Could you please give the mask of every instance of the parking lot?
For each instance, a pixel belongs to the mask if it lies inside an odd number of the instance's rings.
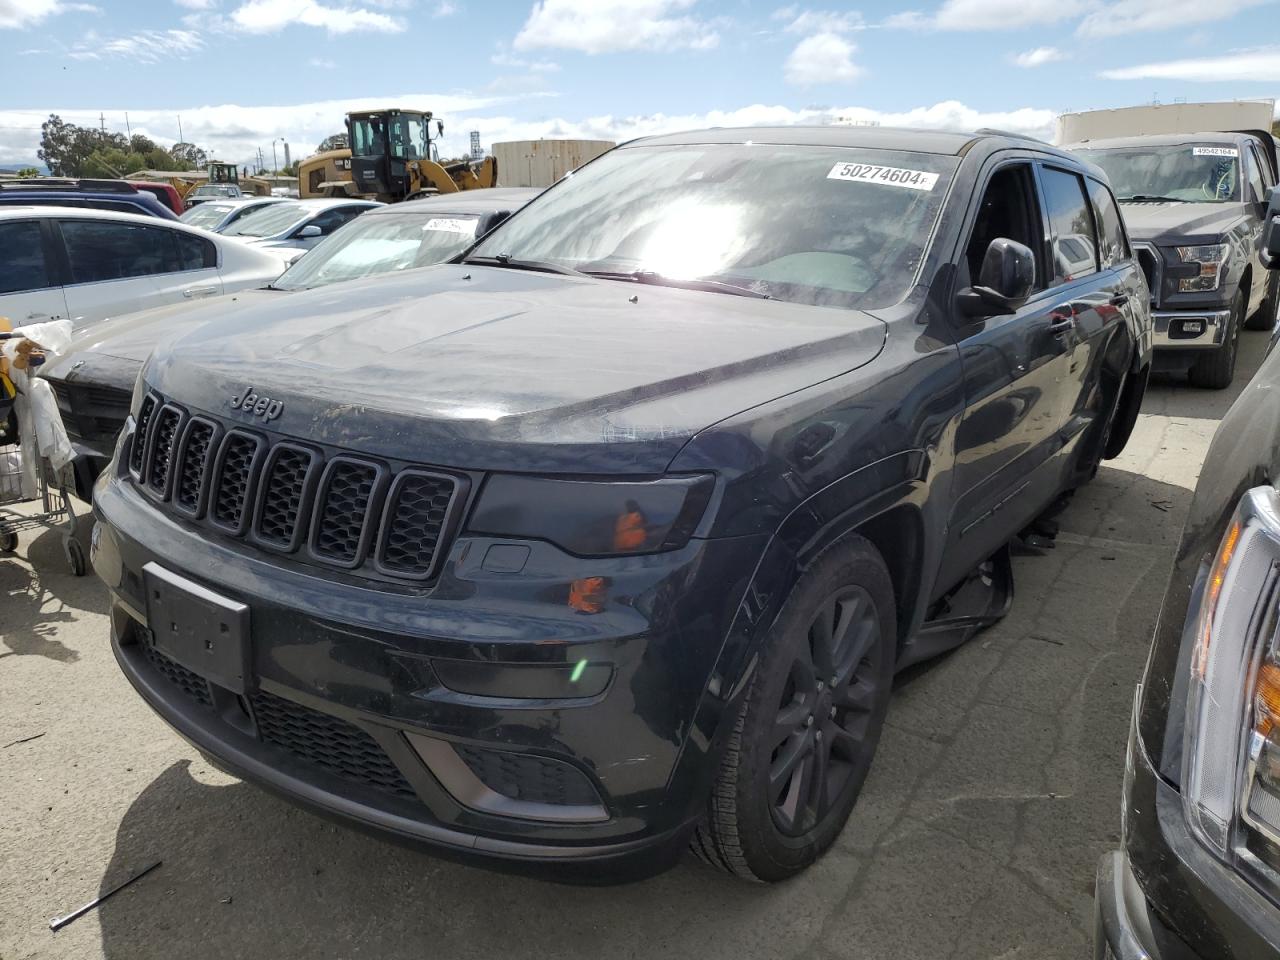
[[[108,651],[104,589],[93,579],[68,576],[56,533],[24,534],[17,555],[0,557],[0,858],[0,958],[297,957],[654,957],[1063,958],[1088,956],[1096,858],[1118,841],[1121,774],[1131,700],[1191,491],[1216,423],[1259,364],[1267,335],[1245,334],[1234,388],[1220,393],[1154,383],[1130,446],[1066,510],[1055,549],[1015,558],[1016,598],[1011,615],[965,647],[900,677],[871,780],[837,846],[817,867],[792,882],[764,888],[731,881],[690,860],[663,877],[625,888],[577,888],[503,876],[445,862],[337,827],[212,769],[135,696]],[[157,859],[162,867],[55,935],[47,924]]]

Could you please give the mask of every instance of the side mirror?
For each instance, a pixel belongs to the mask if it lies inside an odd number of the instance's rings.
[[[1263,250],[1267,260],[1268,269],[1280,269],[1280,185],[1272,190],[1267,204],[1266,217],[1263,229]]]
[[[958,299],[962,312],[971,317],[987,317],[1013,314],[1026,303],[1034,289],[1035,279],[1035,260],[1033,252],[1024,245],[1006,238],[996,238],[991,241],[984,256],[977,284],[960,292]]]
[[[486,234],[491,231],[506,220],[511,216],[511,211],[507,210],[500,210],[492,213],[489,218],[487,223],[483,229]]]
[[[322,237],[322,230],[318,225],[310,224],[301,228],[295,236],[300,239]]]

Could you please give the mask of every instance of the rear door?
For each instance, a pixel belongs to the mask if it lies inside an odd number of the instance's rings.
[[[202,248],[198,249],[185,241],[191,235],[160,225],[146,225],[120,220],[66,218],[58,221],[70,281],[64,289],[70,317],[77,325],[168,303],[217,295],[223,287],[216,266],[216,250],[212,267]]]
[[[982,177],[978,203],[968,212],[957,285],[976,284],[982,260],[991,239],[1005,238],[1027,245],[1036,255],[1036,288],[1028,302],[1012,316],[997,316],[975,321],[956,314],[954,319],[963,367],[966,407],[955,441],[954,506],[938,589],[948,589],[1017,534],[1056,494],[1061,472],[1061,427],[1069,411],[1067,380],[1073,346],[1073,324],[1056,287],[1048,221],[1040,195],[1034,158],[1017,156],[990,162]]]
[[[67,310],[62,286],[59,281],[58,262],[52,248],[52,233],[46,226],[46,218],[0,220],[0,298],[0,316],[6,317],[14,327],[66,318]]]

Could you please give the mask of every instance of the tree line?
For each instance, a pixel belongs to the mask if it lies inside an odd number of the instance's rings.
[[[89,127],[82,127],[64,121],[53,113],[42,125],[42,134],[38,156],[55,176],[121,178],[145,169],[185,171],[203,166],[209,161],[204,151],[190,143],[180,142],[165,150],[147,137],[137,133],[129,137],[121,133]]]

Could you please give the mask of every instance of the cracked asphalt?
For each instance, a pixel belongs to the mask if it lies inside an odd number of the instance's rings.
[[[1130,706],[1191,492],[1216,423],[1259,363],[1267,336],[1245,333],[1236,385],[1221,394],[1153,383],[1133,439],[1122,457],[1107,464],[1061,516],[1056,548],[1015,558],[1016,597],[1009,617],[965,646],[900,677],[875,765],[862,798],[835,849],[801,879],[768,888],[728,880],[691,860],[652,881],[623,888],[574,888],[499,875],[445,862],[337,827],[212,769],[142,704],[116,668],[108,648],[104,590],[94,579],[67,575],[57,533],[25,534],[16,554],[0,560],[0,958],[219,958],[671,958],[957,958],[1081,958],[1089,955],[1094,869],[1100,855],[1118,842],[1121,777]],[[162,867],[58,934],[46,924],[159,858]]]

